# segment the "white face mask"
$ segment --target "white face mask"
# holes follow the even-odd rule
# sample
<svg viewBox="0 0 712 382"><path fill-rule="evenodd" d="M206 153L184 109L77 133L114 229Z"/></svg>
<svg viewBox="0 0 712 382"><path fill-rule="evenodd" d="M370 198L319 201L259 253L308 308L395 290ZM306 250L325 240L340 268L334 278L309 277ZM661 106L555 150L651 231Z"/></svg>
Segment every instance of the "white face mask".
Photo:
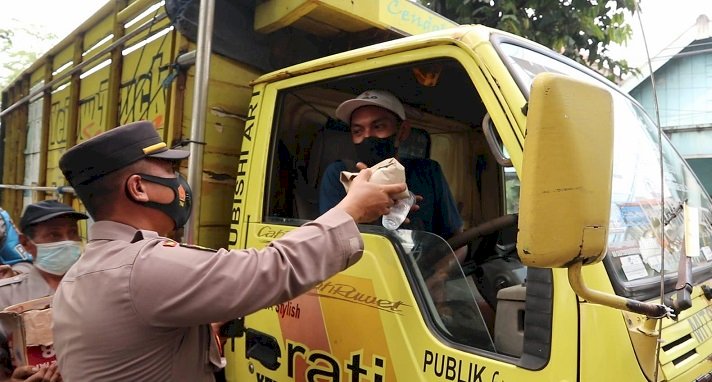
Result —
<svg viewBox="0 0 712 382"><path fill-rule="evenodd" d="M82 250L82 243L78 241L67 241L39 244L35 244L37 248L37 253L34 265L39 269L48 273L59 276L63 276L79 258Z"/></svg>

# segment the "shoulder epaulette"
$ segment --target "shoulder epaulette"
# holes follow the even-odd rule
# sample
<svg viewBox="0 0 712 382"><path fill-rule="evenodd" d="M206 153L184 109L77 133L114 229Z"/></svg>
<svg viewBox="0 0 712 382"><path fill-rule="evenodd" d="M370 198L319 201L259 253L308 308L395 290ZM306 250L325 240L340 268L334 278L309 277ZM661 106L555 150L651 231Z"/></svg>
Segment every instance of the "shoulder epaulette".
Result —
<svg viewBox="0 0 712 382"><path fill-rule="evenodd" d="M196 245L184 243L182 243L178 244L182 247L187 248L205 251L213 252L217 252L217 250L212 248Z"/></svg>
<svg viewBox="0 0 712 382"><path fill-rule="evenodd" d="M25 273L20 273L16 275L11 277L0 279L0 287L1 287L14 284L19 283L23 281L29 277L29 274Z"/></svg>

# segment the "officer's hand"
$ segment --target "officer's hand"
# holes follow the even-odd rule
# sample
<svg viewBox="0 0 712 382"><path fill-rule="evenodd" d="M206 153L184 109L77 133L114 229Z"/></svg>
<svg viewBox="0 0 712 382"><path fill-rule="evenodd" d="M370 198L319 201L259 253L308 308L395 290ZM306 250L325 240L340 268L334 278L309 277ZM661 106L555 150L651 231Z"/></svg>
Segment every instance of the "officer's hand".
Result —
<svg viewBox="0 0 712 382"><path fill-rule="evenodd" d="M418 210L419 210L419 202L423 201L423 196L419 195L415 195L416 200L414 204L410 207L410 212L414 212ZM358 170L363 170L369 168L366 164L362 162L357 162L356 166ZM404 222L404 224L409 224L411 219L407 218L406 218Z"/></svg>
<svg viewBox="0 0 712 382"><path fill-rule="evenodd" d="M0 279L9 278L16 276L19 273L15 271L8 265L0 265Z"/></svg>
<svg viewBox="0 0 712 382"><path fill-rule="evenodd" d="M399 193L405 191L406 187L405 183L389 185L380 185L369 182L372 173L370 169L363 169L353 180L346 196L336 207L340 208L352 216L357 223L363 223L370 222L389 212L391 207L394 203L393 196Z"/></svg>
<svg viewBox="0 0 712 382"><path fill-rule="evenodd" d="M221 356L223 356L223 348L228 338L222 335L221 327L227 323L229 321L222 321L220 322L215 322L210 324L211 326L212 331L216 339L220 353Z"/></svg>
<svg viewBox="0 0 712 382"><path fill-rule="evenodd" d="M12 374L10 381L13 382L61 382L62 378L55 363L49 367L45 366L38 367L29 365L17 367Z"/></svg>

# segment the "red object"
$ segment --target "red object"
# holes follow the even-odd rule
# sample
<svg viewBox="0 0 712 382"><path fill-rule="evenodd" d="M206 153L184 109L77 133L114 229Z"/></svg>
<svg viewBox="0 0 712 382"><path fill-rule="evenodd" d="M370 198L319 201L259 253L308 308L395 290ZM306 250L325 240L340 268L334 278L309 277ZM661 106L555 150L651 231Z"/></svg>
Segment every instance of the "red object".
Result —
<svg viewBox="0 0 712 382"><path fill-rule="evenodd" d="M42 345L38 346L31 346L26 348L27 360L28 364L33 366L40 365L40 366L45 365L49 366L50 365L56 363L56 354L54 350L53 345L45 346Z"/></svg>

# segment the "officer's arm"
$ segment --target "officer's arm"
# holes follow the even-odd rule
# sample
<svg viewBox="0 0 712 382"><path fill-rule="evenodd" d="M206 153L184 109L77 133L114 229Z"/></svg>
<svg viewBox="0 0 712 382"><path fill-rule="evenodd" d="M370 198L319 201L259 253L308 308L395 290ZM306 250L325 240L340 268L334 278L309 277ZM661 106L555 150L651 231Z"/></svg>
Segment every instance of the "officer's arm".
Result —
<svg viewBox="0 0 712 382"><path fill-rule="evenodd" d="M148 324L160 326L185 326L227 320L248 314L260 309L280 303L304 293L318 283L356 262L362 254L363 244L358 230L351 216L338 209L333 209L320 218L286 234L282 238L275 240L262 250L253 249L212 252L178 246L172 246L160 241L153 241L140 252L134 265L131 277L131 295L137 312Z"/></svg>

